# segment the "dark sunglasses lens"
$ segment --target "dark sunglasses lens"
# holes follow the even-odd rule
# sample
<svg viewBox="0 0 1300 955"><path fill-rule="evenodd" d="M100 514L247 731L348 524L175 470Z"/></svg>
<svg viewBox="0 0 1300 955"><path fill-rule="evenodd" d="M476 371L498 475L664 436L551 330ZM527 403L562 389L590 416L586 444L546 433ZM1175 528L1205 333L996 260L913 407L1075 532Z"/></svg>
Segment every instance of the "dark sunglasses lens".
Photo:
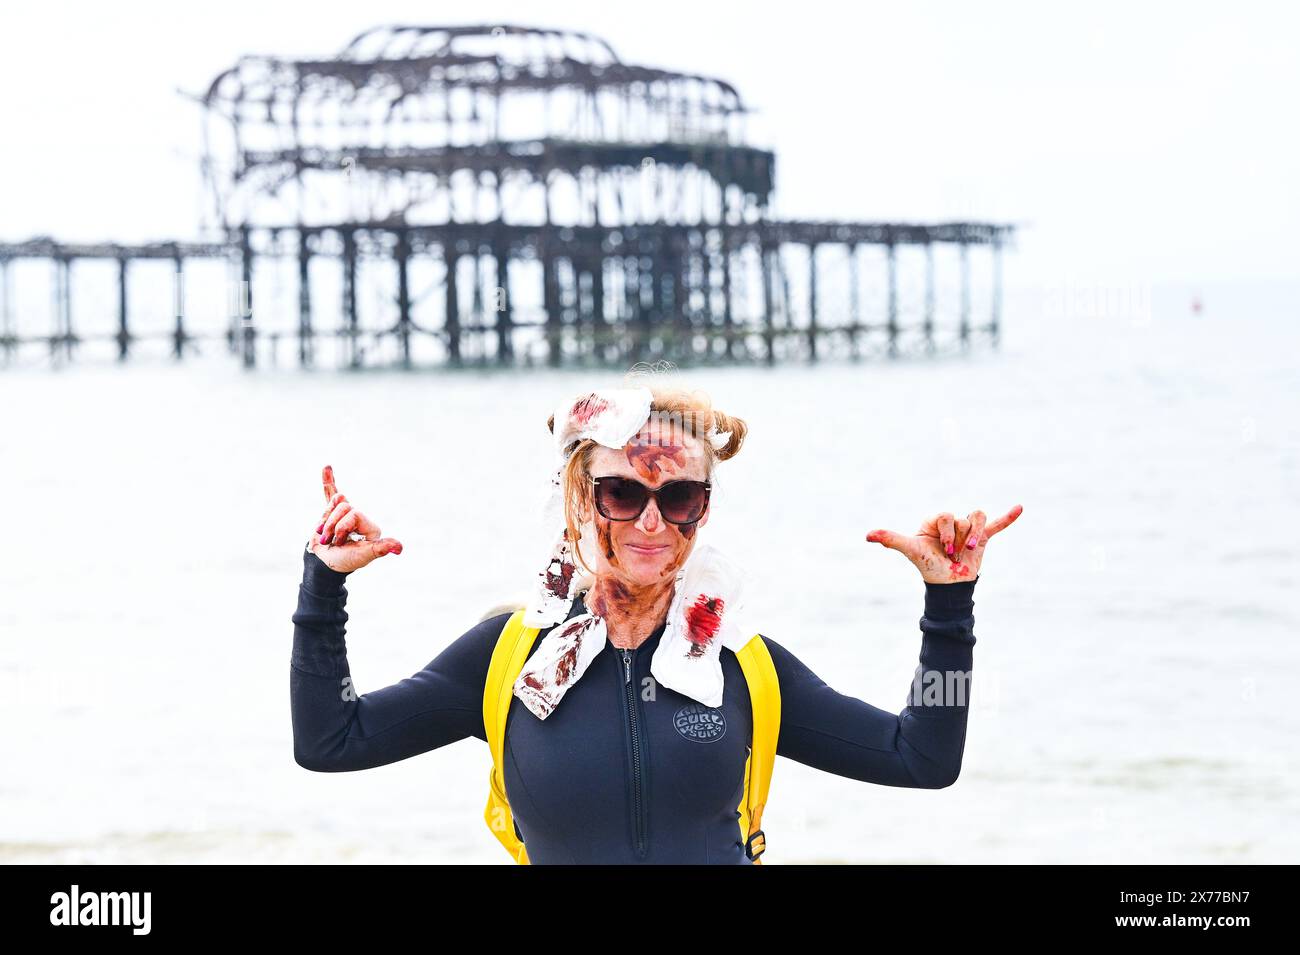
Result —
<svg viewBox="0 0 1300 955"><path fill-rule="evenodd" d="M674 523L693 523L701 517L707 501L707 490L702 484L693 482L675 482L665 485L660 489L658 501L661 513L665 520Z"/></svg>
<svg viewBox="0 0 1300 955"><path fill-rule="evenodd" d="M646 489L636 482L614 478L602 478L597 485L597 507L603 515L614 520L625 520L638 516L646 503L647 498Z"/></svg>

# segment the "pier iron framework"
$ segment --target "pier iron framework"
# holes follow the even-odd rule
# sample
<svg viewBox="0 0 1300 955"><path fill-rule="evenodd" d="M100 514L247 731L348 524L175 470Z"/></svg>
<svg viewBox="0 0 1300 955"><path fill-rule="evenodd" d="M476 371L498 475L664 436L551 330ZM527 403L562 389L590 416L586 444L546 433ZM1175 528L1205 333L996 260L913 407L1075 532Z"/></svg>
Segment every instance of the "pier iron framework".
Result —
<svg viewBox="0 0 1300 955"><path fill-rule="evenodd" d="M203 109L203 178L211 221L204 241L63 243L47 237L0 245L0 357L36 344L60 362L84 344L100 340L122 361L153 340L179 359L211 339L252 367L266 361L360 367L625 365L663 358L687 364L931 355L999 339L1002 254L1014 235L1011 225L967 221L931 223L790 220L772 215L776 154L747 143L748 108L735 88L721 79L624 63L600 38L574 31L489 25L380 27L359 35L336 56L305 60L246 55L195 97ZM15 319L14 268L27 259L48 264L51 330L22 335ZM108 264L116 288L92 297L116 319L97 332L74 328L73 271L90 260ZM170 272L176 290L165 326L134 327L132 281L145 265ZM221 316L203 328L182 295L187 273L203 263L224 269Z"/></svg>

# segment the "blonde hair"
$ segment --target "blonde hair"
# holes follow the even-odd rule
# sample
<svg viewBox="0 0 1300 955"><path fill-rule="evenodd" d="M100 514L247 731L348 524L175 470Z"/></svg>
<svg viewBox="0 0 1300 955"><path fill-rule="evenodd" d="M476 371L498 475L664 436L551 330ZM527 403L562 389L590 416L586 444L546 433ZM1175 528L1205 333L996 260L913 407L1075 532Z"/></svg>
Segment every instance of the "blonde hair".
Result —
<svg viewBox="0 0 1300 955"><path fill-rule="evenodd" d="M745 420L727 414L713 407L710 397L703 390L682 388L671 384L633 380L630 384L648 387L652 394L651 417L671 422L673 426L698 439L704 448L708 479L712 478L716 465L735 456L742 447L748 428ZM578 546L581 536L579 515L585 510L593 511L590 464L595 450L599 445L593 439L583 439L575 443L562 472L562 493L567 537L572 544L576 562L594 576L595 570L587 565ZM707 436L710 430L728 437L724 445L715 448ZM554 433L554 414L548 418L547 427ZM628 377L635 379L641 377L634 370ZM654 371L664 371L662 362Z"/></svg>

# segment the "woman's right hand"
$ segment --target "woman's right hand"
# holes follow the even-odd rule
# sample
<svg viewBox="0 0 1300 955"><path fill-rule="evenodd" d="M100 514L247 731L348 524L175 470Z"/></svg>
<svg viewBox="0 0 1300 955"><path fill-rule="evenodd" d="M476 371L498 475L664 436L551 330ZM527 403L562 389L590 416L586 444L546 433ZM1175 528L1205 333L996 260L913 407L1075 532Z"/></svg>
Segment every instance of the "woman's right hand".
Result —
<svg viewBox="0 0 1300 955"><path fill-rule="evenodd" d="M327 504L321 521L307 548L334 571L347 573L365 566L377 558L389 553L401 554L402 544L397 539L381 537L379 526L357 510L335 486L332 466L326 465L321 475Z"/></svg>

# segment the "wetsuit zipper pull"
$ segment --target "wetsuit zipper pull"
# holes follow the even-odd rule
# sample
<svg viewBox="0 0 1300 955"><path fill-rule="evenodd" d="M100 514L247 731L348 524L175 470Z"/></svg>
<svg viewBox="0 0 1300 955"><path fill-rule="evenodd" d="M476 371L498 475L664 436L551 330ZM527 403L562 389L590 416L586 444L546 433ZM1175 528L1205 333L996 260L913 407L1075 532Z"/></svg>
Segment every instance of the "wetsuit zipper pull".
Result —
<svg viewBox="0 0 1300 955"><path fill-rule="evenodd" d="M625 667L625 684L631 684L630 663L630 654L626 648L622 648L623 659Z"/></svg>

